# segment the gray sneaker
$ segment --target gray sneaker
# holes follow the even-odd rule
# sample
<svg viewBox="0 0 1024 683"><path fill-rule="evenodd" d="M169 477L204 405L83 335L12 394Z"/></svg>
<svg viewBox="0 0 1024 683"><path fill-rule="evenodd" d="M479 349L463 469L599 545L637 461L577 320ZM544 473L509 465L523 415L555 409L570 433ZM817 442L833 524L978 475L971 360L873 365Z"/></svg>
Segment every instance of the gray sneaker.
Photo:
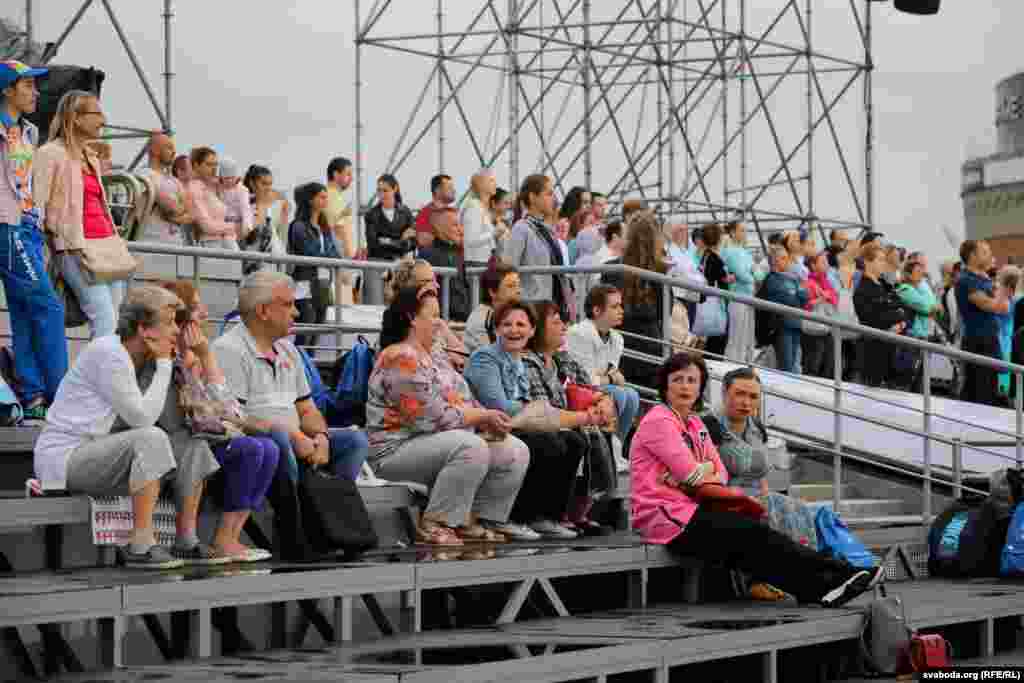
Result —
<svg viewBox="0 0 1024 683"><path fill-rule="evenodd" d="M569 529L552 520L539 520L530 524L530 528L545 538L561 540L570 540L575 539L579 536L576 532Z"/></svg>
<svg viewBox="0 0 1024 683"><path fill-rule="evenodd" d="M542 539L541 535L526 525L517 524L510 521L506 522L499 522L488 520L480 520L480 524L489 530L503 534L511 541L536 541Z"/></svg>
<svg viewBox="0 0 1024 683"><path fill-rule="evenodd" d="M153 545L145 553L132 553L129 546L124 546L119 550L125 567L130 568L159 570L176 568L184 566L185 561L174 557L167 549L159 545Z"/></svg>
<svg viewBox="0 0 1024 683"><path fill-rule="evenodd" d="M205 566L227 564L233 561L232 557L213 547L203 543L199 543L189 548L180 547L176 544L170 548L169 553L173 558L179 559L188 565L198 565Z"/></svg>

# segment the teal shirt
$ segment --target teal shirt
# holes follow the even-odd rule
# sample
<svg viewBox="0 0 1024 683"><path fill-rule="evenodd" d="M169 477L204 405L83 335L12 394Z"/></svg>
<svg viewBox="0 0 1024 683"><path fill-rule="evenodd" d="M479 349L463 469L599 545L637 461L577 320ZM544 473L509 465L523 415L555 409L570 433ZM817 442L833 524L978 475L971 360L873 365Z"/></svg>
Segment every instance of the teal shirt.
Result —
<svg viewBox="0 0 1024 683"><path fill-rule="evenodd" d="M730 290L735 293L749 296L753 296L755 291L755 282L753 256L748 248L734 246L723 249L722 258L729 273L735 276L736 281L730 285Z"/></svg>
<svg viewBox="0 0 1024 683"><path fill-rule="evenodd" d="M929 312L937 304L937 299L929 286L925 282L921 287L916 287L904 282L897 287L896 292L903 304L915 312L914 320L908 332L910 336L921 339L926 339L929 334Z"/></svg>

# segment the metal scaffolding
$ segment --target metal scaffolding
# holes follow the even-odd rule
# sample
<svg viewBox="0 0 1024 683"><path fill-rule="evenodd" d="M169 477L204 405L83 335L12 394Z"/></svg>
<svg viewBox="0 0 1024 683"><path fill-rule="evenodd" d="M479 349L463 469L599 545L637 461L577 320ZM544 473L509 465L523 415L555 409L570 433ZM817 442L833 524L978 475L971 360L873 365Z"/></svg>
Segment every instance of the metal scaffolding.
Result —
<svg viewBox="0 0 1024 683"><path fill-rule="evenodd" d="M422 32L393 34L388 27L411 24L410 14L419 10L411 0L355 0L356 52L355 66L356 196L368 200L375 189L366 184L366 160L362 153L368 131L363 109L369 91L363 92L370 46L375 56L389 55L388 71L417 59L430 76L409 90L409 114L382 171L398 173L413 161L463 176L472 171L452 168L451 148L462 145L478 166L505 168L510 189L527 174L538 172L551 176L561 197L575 184L606 192L615 203L628 196L644 198L667 218L695 223L742 217L756 227L758 235L791 227L868 229L873 223L873 119L871 89L871 0L852 0L815 11L813 0L459 0L436 0L433 21L416 21ZM384 78L375 81L388 88L389 107L407 106L393 80ZM437 94L434 112L425 111L431 89ZM372 68L381 74L381 62L375 57ZM421 157L436 153L436 165Z"/></svg>
<svg viewBox="0 0 1024 683"><path fill-rule="evenodd" d="M155 124L137 124L129 125L109 124L105 127L104 140L133 139L148 139L154 130L161 130L169 134L173 133L172 98L174 76L172 55L173 51L172 34L174 14L174 0L162 0L163 52L163 84L162 103L153 87L146 71L126 35L111 0L83 0L82 4L71 17L55 41L46 43L45 49L37 61L31 53L26 55L29 61L47 64L56 58L60 49L93 4L101 5L109 19L112 28L130 61L140 85L152 106L156 119ZM37 0L25 0L25 23L24 38L29 51L36 41L35 28L39 16L36 9ZM145 144L126 167L133 170L145 156Z"/></svg>

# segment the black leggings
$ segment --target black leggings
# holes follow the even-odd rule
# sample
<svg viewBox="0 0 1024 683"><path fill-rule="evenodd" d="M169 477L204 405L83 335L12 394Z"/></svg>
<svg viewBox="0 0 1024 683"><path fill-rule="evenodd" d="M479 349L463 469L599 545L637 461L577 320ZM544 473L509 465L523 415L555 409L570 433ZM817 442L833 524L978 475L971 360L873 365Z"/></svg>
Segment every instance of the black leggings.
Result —
<svg viewBox="0 0 1024 683"><path fill-rule="evenodd" d="M751 518L734 513L713 511L702 505L691 518L684 531L668 544L669 551L681 556L688 556L722 564L745 572L756 580L766 582L794 596L801 603L817 603L826 593L854 575L858 570L845 562L833 559L797 543L787 536Z"/></svg>
<svg viewBox="0 0 1024 683"><path fill-rule="evenodd" d="M528 446L530 453L530 463L510 515L511 519L518 523L528 523L544 519L560 521L567 512L571 498L574 494L576 474L580 463L589 447L584 436L576 431L562 430L554 433L514 433Z"/></svg>

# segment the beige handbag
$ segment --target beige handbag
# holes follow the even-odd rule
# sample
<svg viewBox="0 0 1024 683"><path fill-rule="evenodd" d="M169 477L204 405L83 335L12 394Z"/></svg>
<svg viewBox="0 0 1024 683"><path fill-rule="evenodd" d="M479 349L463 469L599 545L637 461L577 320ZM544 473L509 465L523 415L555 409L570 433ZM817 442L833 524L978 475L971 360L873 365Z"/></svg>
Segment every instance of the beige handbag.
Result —
<svg viewBox="0 0 1024 683"><path fill-rule="evenodd" d="M115 227L115 234L109 237L84 240L84 244L81 254L81 265L95 284L129 279L138 268L138 260L128 251L126 243L116 232Z"/></svg>

